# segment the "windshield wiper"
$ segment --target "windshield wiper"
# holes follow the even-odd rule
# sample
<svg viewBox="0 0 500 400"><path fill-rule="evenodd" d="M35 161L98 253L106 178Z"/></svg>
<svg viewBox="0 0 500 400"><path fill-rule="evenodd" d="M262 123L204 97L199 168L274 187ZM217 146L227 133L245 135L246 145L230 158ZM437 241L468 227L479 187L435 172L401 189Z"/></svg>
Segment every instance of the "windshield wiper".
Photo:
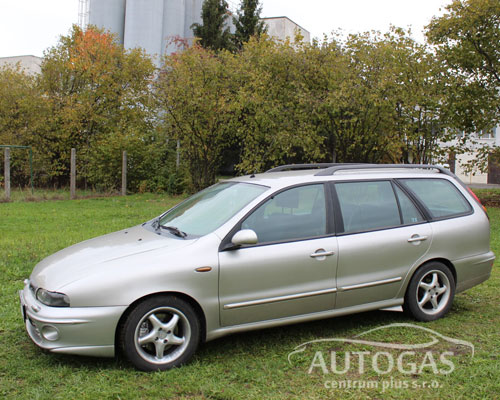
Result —
<svg viewBox="0 0 500 400"><path fill-rule="evenodd" d="M176 227L170 226L165 226L160 224L158 220L158 227L164 229L168 230L168 231L177 236L183 238L184 238L188 235L186 233L180 230Z"/></svg>

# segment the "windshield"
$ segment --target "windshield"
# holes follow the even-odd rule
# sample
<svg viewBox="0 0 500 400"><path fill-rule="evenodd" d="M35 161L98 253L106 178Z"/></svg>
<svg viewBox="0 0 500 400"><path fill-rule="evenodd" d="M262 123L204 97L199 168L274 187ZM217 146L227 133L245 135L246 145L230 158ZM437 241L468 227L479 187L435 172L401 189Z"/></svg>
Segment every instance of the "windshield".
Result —
<svg viewBox="0 0 500 400"><path fill-rule="evenodd" d="M194 195L183 202L160 218L159 224L164 227L174 227L179 231L188 235L203 236L213 231L218 228L232 217L245 206L268 189L268 187L254 184L241 183L235 182L226 182L214 185Z"/></svg>

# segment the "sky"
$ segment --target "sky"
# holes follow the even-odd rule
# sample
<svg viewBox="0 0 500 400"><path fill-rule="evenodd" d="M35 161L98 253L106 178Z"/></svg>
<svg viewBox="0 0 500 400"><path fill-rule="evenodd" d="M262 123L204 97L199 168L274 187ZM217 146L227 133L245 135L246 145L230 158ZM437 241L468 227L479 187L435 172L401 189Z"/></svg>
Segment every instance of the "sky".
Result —
<svg viewBox="0 0 500 400"><path fill-rule="evenodd" d="M440 15L444 12L444 6L450 4L452 0L286 0L260 0L263 7L262 17L286 16L310 32L312 37L321 38L335 30L341 29L347 33L363 32L371 30L386 32L391 24L405 28L412 27L413 35L416 40L423 41L422 28L428 24L433 16ZM78 0L0 0L0 57L23 55L43 56L44 50L56 45L59 37L68 33L73 23L78 23ZM229 0L233 4L238 4L239 0Z"/></svg>

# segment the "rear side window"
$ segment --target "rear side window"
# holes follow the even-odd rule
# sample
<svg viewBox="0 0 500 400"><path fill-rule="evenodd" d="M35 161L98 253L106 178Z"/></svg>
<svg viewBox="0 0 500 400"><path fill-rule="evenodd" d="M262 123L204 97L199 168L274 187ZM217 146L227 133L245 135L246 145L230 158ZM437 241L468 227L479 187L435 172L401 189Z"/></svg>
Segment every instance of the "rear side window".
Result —
<svg viewBox="0 0 500 400"><path fill-rule="evenodd" d="M395 186L395 190L398 198L401 210L401 216L404 224L413 224L425 221L419 212L413 203L403 191L399 187Z"/></svg>
<svg viewBox="0 0 500 400"><path fill-rule="evenodd" d="M340 205L344 226L344 232L347 233L365 231L402 225L397 201L390 181L373 181L371 182L356 182L336 183L335 186Z"/></svg>
<svg viewBox="0 0 500 400"><path fill-rule="evenodd" d="M442 218L460 215L468 213L472 210L470 205L464 197L452 183L443 179L402 179L401 181L410 189L427 208L433 218Z"/></svg>

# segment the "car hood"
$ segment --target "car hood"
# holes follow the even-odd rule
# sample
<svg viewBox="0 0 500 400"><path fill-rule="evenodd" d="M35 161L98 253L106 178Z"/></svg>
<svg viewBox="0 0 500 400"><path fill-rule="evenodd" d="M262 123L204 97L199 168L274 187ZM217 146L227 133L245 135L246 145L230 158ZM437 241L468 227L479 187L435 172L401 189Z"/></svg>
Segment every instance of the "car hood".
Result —
<svg viewBox="0 0 500 400"><path fill-rule="evenodd" d="M149 253L159 249L171 251L188 246L197 240L186 240L168 237L164 235L160 235L145 229L141 225L115 232L78 243L59 251L44 259L36 265L29 280L37 287L41 287L51 290L57 290L61 287L87 276L93 272L108 267L119 268L121 259L143 253Z"/></svg>

